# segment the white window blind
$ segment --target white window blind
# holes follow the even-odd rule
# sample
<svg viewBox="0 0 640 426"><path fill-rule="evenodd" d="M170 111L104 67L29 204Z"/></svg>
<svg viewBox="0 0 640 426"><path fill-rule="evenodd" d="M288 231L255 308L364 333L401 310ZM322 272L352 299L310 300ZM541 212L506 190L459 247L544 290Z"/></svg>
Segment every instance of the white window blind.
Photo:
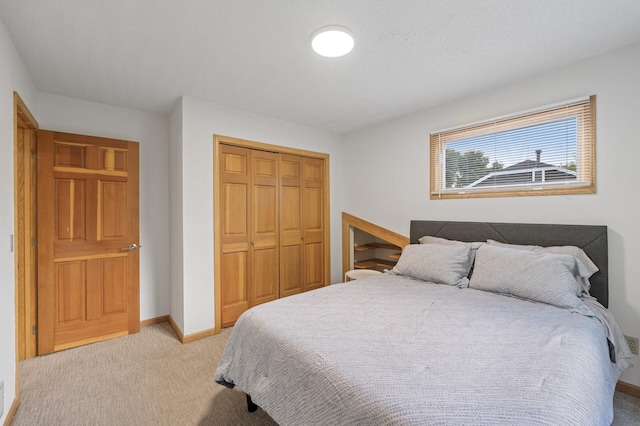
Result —
<svg viewBox="0 0 640 426"><path fill-rule="evenodd" d="M431 199L497 196L584 193L595 193L595 95L529 111L430 134L431 154Z"/></svg>

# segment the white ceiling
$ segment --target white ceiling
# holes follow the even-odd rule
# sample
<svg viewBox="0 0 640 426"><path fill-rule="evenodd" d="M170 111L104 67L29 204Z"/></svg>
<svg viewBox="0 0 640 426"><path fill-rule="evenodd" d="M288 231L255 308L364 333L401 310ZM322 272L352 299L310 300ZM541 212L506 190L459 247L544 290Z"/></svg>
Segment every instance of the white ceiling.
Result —
<svg viewBox="0 0 640 426"><path fill-rule="evenodd" d="M180 96L184 95L341 134L546 71L640 41L640 0L181 0L0 0L0 14L39 91L164 114L169 113ZM347 26L356 34L356 48L344 58L322 58L310 50L310 36L318 27L335 24Z"/></svg>

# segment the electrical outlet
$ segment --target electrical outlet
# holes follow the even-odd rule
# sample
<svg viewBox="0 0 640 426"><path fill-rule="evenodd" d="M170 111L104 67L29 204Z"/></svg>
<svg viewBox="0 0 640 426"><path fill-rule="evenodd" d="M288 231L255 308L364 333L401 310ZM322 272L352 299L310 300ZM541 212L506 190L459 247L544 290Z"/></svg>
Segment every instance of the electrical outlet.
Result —
<svg viewBox="0 0 640 426"><path fill-rule="evenodd" d="M632 353L632 354L639 355L639 339L635 337L625 336L625 338L630 349Z"/></svg>

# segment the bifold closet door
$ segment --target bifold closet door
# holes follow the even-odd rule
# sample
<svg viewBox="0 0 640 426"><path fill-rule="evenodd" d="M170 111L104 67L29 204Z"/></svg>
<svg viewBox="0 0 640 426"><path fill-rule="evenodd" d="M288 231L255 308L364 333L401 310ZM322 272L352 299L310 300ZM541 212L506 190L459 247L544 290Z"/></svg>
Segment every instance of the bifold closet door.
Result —
<svg viewBox="0 0 640 426"><path fill-rule="evenodd" d="M222 316L221 327L227 327L233 325L240 315L249 308L249 269L250 255L249 251L250 241L249 211L251 179L250 171L251 159L251 149L221 145L218 168L220 166L220 207L218 211L221 216L221 231L220 280Z"/></svg>
<svg viewBox="0 0 640 426"><path fill-rule="evenodd" d="M302 168L302 194L301 205L303 236L303 292L322 287L325 283L324 274L324 225L325 192L324 175L324 160L320 159L303 157Z"/></svg>
<svg viewBox="0 0 640 426"><path fill-rule="evenodd" d="M221 252L220 257L220 291L222 327L233 325L240 315L250 307L282 297L325 286L324 270L325 262L324 250L325 164L323 159L278 153L221 144L218 165L220 172L220 198L219 203Z"/></svg>
<svg viewBox="0 0 640 426"><path fill-rule="evenodd" d="M253 306L279 298L279 269L278 200L278 154L270 152L251 150L251 165L250 230L251 245L250 249L249 288L249 303Z"/></svg>
<svg viewBox="0 0 640 426"><path fill-rule="evenodd" d="M287 296L324 286L324 161L319 159L280 154L280 224L281 230L280 293L281 297Z"/></svg>
<svg viewBox="0 0 640 426"><path fill-rule="evenodd" d="M280 230L280 296L284 297L302 292L304 280L303 276L303 240L302 217L302 157L284 154L279 154L280 172L280 206L279 210Z"/></svg>

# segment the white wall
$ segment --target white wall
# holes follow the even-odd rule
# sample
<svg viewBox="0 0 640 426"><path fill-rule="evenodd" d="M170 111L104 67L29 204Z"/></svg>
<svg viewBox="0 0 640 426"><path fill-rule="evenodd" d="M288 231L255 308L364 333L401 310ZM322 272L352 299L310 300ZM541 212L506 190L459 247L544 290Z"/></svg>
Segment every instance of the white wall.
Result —
<svg viewBox="0 0 640 426"><path fill-rule="evenodd" d="M168 117L135 110L122 108L45 93L38 93L38 119L41 129L135 141L140 143L140 243L142 247L140 251L140 315L142 320L167 315L170 311L170 279L169 196L169 161L168 157L169 121Z"/></svg>
<svg viewBox="0 0 640 426"><path fill-rule="evenodd" d="M11 248L11 237L14 233L14 141L13 124L14 110L13 92L17 91L31 112L37 119L36 89L24 65L19 56L2 20L0 18L0 349L0 381L4 381L4 400L0 402L5 409L0 418L0 424L4 424L8 412L16 396L15 390L16 382L15 290L14 277L14 253Z"/></svg>
<svg viewBox="0 0 640 426"><path fill-rule="evenodd" d="M498 89L427 110L345 136L344 159L344 211L408 236L409 219L489 221L608 225L609 232L610 307L625 334L640 337L640 289L636 264L640 256L640 223L638 217L640 198L634 184L640 152L637 129L638 110L635 104L640 97L640 43L557 71L507 85ZM429 200L429 134L435 131L591 94L597 95L597 193L592 195L520 197L455 200ZM634 357L636 366L623 374L622 380L640 386L640 357ZM376 188L376 196L365 188Z"/></svg>
<svg viewBox="0 0 640 426"><path fill-rule="evenodd" d="M332 282L341 281L341 225L343 170L341 137L331 134L270 118L224 107L185 96L182 100L182 141L174 143L182 148L182 189L183 275L181 281L173 282L173 286L183 285L184 318L183 331L185 335L213 328L215 320L214 310L213 229L213 135L217 134L276 145L325 153L330 155L331 260ZM172 131L172 138L177 136Z"/></svg>

